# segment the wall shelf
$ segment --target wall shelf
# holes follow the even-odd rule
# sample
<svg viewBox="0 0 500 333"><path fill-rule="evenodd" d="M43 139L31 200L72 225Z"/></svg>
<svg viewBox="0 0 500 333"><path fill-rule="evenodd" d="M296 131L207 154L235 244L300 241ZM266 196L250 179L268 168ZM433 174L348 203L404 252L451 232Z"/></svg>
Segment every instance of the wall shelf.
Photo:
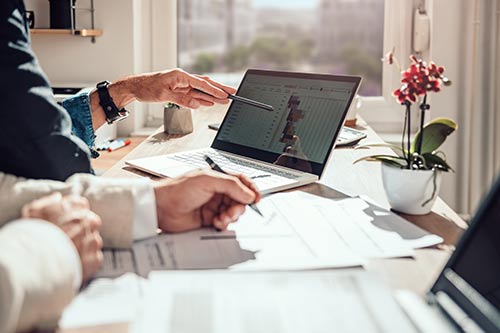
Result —
<svg viewBox="0 0 500 333"><path fill-rule="evenodd" d="M92 43L95 43L95 38L101 36L104 32L100 29L95 29L94 26L95 21L94 18L94 14L95 10L94 5L94 0L90 0L90 7L86 8L76 7L74 4L74 0L67 0L70 2L71 14L71 29L62 29L40 28L36 28L30 29L30 33L34 35L71 35L85 37L90 37ZM90 25L90 29L76 29L76 11L85 11L90 13L90 17L91 21Z"/></svg>
<svg viewBox="0 0 500 333"><path fill-rule="evenodd" d="M103 31L99 29L74 29L76 30L68 29L40 29L36 28L38 29L30 29L31 34L36 35L72 35L84 37L98 37L102 35Z"/></svg>

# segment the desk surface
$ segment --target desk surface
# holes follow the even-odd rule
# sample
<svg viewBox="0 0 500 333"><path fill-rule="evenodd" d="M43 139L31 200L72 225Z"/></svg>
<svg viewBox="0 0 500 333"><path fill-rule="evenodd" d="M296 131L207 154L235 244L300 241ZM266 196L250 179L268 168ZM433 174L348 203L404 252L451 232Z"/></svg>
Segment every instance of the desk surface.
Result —
<svg viewBox="0 0 500 333"><path fill-rule="evenodd" d="M415 258L387 259L372 260L366 267L367 270L378 273L392 288L403 288L412 290L420 295L424 295L445 263L460 235L467 226L454 211L438 198L431 213L423 216L400 215L426 230L441 236L445 240L443 244L437 247L417 250ZM326 170L319 183L308 185L295 189L317 194L327 197L343 197L344 193L351 196L366 195L383 207L390 208L383 190L379 163L364 162L353 165L353 161L363 156L375 153L388 153L388 148L379 148L367 150L355 150L351 148L337 148L333 152ZM149 175L124 165L124 160L176 152L186 150L209 147L216 133L208 128L208 124L222 122L227 106L216 106L209 108L202 108L193 112L194 132L185 136L176 136L164 134L162 127L105 173L103 177L140 177ZM366 131L368 138L363 142L383 142L380 138L371 128L359 125L358 129Z"/></svg>

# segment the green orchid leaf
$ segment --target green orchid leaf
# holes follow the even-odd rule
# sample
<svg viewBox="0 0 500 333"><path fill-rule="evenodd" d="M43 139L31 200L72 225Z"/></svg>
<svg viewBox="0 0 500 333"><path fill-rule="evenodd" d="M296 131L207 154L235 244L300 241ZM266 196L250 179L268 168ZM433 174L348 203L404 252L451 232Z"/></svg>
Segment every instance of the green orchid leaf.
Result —
<svg viewBox="0 0 500 333"><path fill-rule="evenodd" d="M457 124L453 120L446 118L438 118L433 120L424 126L423 130L423 136L422 147L420 154L431 153L441 146L446 139L451 133L457 129ZM418 141L420 136L422 135L420 131L419 131L412 142L411 149L412 155L417 149Z"/></svg>
<svg viewBox="0 0 500 333"><path fill-rule="evenodd" d="M436 168L443 171L454 171L447 163L444 159L437 155L432 153L424 153L426 154L422 154L422 156L425 160L426 167L430 169L435 168Z"/></svg>
<svg viewBox="0 0 500 333"><path fill-rule="evenodd" d="M355 150L360 149L375 147L385 147L393 149L398 156L400 157L404 157L405 152L407 155L407 150L403 150L403 148L399 146L393 144L385 143L374 143L372 144L368 144L360 145L354 148Z"/></svg>
<svg viewBox="0 0 500 333"><path fill-rule="evenodd" d="M385 155L371 155L373 156L369 156L363 157L353 162L353 164L355 164L361 161L365 161L382 162L396 167L403 168L407 166L407 161L403 158L397 156Z"/></svg>

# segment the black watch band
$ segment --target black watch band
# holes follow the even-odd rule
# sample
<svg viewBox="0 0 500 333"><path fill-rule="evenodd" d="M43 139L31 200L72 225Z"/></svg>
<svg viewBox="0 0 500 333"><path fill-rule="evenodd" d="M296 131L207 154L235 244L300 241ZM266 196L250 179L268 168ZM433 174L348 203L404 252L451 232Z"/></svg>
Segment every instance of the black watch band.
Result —
<svg viewBox="0 0 500 333"><path fill-rule="evenodd" d="M108 88L110 81L101 81L96 86L99 97L99 103L103 109L106 116L107 123L111 124L116 121L124 119L129 116L129 112L124 108L118 109L109 93Z"/></svg>

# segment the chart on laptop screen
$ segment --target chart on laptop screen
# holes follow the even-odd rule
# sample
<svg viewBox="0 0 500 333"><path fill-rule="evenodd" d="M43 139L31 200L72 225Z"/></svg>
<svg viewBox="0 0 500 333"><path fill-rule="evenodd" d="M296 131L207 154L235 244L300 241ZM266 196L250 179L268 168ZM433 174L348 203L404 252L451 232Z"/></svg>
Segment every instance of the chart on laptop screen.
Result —
<svg viewBox="0 0 500 333"><path fill-rule="evenodd" d="M336 81L247 74L245 79L240 88L238 94L273 106L275 111L269 111L237 102L232 106L231 110L221 128L218 139L224 141L280 154L285 151L286 147L295 146L299 140L301 151L307 159L318 163L322 163L329 149L335 134L340 125L344 111L355 86L353 82Z"/></svg>

